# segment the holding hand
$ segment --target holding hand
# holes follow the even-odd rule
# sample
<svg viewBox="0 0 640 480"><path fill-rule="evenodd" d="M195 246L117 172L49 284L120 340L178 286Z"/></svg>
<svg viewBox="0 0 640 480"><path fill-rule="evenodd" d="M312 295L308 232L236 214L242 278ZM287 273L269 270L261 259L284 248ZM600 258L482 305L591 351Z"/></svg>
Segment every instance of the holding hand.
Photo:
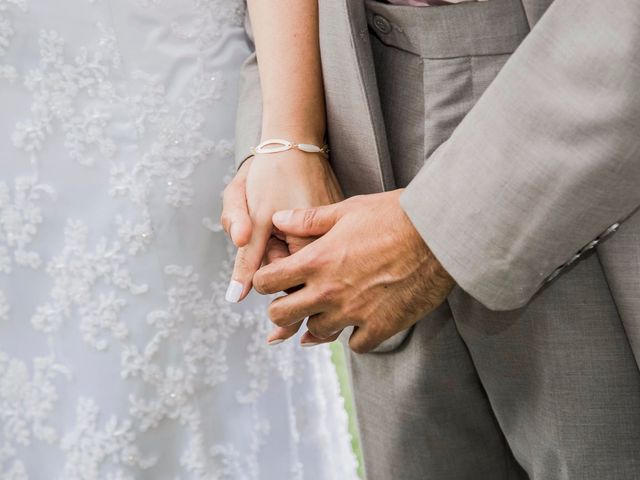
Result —
<svg viewBox="0 0 640 480"><path fill-rule="evenodd" d="M232 181L225 190L221 223L238 249L232 277L227 294L227 301L238 302L245 298L251 289L253 276L266 258L273 261L284 256L283 244L271 239L274 234L272 216L277 210L319 206L337 202L343 198L340 188L326 157L322 154L314 154L293 149L284 152L273 154L259 154L245 161ZM298 239L290 237L288 247L289 251L295 251L314 239L312 238Z"/></svg>
<svg viewBox="0 0 640 480"><path fill-rule="evenodd" d="M302 339L303 344L311 345L335 340L346 326L356 326L349 342L351 349L358 353L368 352L383 341L412 325L443 302L456 284L430 251L401 208L399 202L401 190L391 192L354 197L334 205L318 208L277 212L273 217L274 226L286 237L321 237L292 255L260 269L254 276L253 283L256 290L263 294L276 293L304 285L295 292L273 301L269 309L270 317L277 326L284 327L297 324L308 316L308 331Z"/></svg>

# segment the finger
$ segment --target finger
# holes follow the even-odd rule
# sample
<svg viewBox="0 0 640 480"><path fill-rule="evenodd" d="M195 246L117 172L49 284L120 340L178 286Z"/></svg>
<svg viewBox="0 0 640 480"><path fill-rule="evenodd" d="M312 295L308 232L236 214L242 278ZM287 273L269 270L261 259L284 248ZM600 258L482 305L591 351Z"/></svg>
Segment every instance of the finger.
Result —
<svg viewBox="0 0 640 480"><path fill-rule="evenodd" d="M273 233L272 235L276 238L286 243L290 254L295 253L314 241L319 237L315 236L307 237L301 237L293 235L288 235L284 233L279 230L274 226Z"/></svg>
<svg viewBox="0 0 640 480"><path fill-rule="evenodd" d="M270 226L261 222L256 224L253 230L253 234L248 244L238 250L235 260L233 273L225 297L228 302L236 303L244 299L251 289L253 276L260 267L270 235Z"/></svg>
<svg viewBox="0 0 640 480"><path fill-rule="evenodd" d="M290 254L289 249L286 243L272 236L268 241L263 264L266 265L279 261L280 259L288 257ZM284 291L289 294L299 290L304 287L301 285L285 289Z"/></svg>
<svg viewBox="0 0 640 480"><path fill-rule="evenodd" d="M287 235L286 238L286 243L288 247L290 254L294 254L317 239L317 237L302 237Z"/></svg>
<svg viewBox="0 0 640 480"><path fill-rule="evenodd" d="M238 247L243 247L250 241L252 230L252 224L247 205L246 198L246 172L248 168L244 165L225 189L223 195L223 210L221 216L221 223L224 229L230 236L234 244Z"/></svg>
<svg viewBox="0 0 640 480"><path fill-rule="evenodd" d="M290 254L288 246L285 242L274 237L270 237L267 243L266 249L264 257L264 264L267 265L278 261L289 256Z"/></svg>
<svg viewBox="0 0 640 480"><path fill-rule="evenodd" d="M366 327L356 327L349 339L349 347L354 353L361 354L368 353L380 344L384 339L373 333Z"/></svg>
<svg viewBox="0 0 640 480"><path fill-rule="evenodd" d="M321 236L331 229L338 219L340 215L340 203L336 204L306 209L287 210L276 212L272 217L274 226L284 233L301 237Z"/></svg>
<svg viewBox="0 0 640 480"><path fill-rule="evenodd" d="M296 287L305 283L310 267L306 263L307 259L306 252L301 251L285 258L281 258L277 261L263 267L257 271L253 278L253 286L260 294L272 294L287 290Z"/></svg>
<svg viewBox="0 0 640 480"><path fill-rule="evenodd" d="M278 327L271 332L267 339L268 344L273 346L281 343L293 336L298 332L304 321L299 322L294 324L287 327Z"/></svg>
<svg viewBox="0 0 640 480"><path fill-rule="evenodd" d="M301 338L300 343L302 347L310 347L318 345L325 343L330 343L338 339L341 332L339 332L334 335L330 337L325 339L321 339L316 337L308 331L303 334Z"/></svg>
<svg viewBox="0 0 640 480"><path fill-rule="evenodd" d="M299 322L307 317L321 312L323 307L316 292L309 288L304 288L294 293L277 298L268 306L268 313L269 317L273 323L280 327L287 327Z"/></svg>
<svg viewBox="0 0 640 480"><path fill-rule="evenodd" d="M309 318L306 325L309 332L315 337L319 339L326 339L331 337L343 330L345 327L349 326L349 322L337 315L333 315L325 312L320 314L314 315Z"/></svg>

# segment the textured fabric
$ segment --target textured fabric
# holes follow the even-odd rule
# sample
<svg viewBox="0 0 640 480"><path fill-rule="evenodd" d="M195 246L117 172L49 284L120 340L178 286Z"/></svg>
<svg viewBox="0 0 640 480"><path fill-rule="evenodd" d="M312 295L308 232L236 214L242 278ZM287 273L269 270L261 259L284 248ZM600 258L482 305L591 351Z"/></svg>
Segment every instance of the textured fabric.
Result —
<svg viewBox="0 0 640 480"><path fill-rule="evenodd" d="M507 312L490 311L459 289L450 296L449 303L459 333L468 349L495 415L515 458L533 480L603 479L622 480L640 477L638 450L640 443L640 375L629 337L610 292L597 254L590 254L531 301L526 308Z"/></svg>
<svg viewBox="0 0 640 480"><path fill-rule="evenodd" d="M589 478L635 478L639 473L634 455L640 438L640 376L626 332L633 333L618 315L597 257L590 255L519 312L492 313L458 288L449 300L451 324L443 321L443 309L421 321L397 351L371 356L353 356L351 361L369 478L388 479L392 472L401 472L401 478L497 478ZM404 187L423 169L423 162L449 137L492 82L529 30L520 2L502 2L489 8L458 13L467 20L433 15L421 17L419 13L369 2L367 15L380 100L396 184ZM498 434L490 428L494 419L510 447L497 445ZM492 409L483 408L483 395L471 393L481 383ZM381 387L376 378L393 384L393 401ZM379 16L393 25L387 34L380 29ZM421 192L429 203L436 185ZM457 344L467 345L469 357L453 348ZM407 435L413 440L402 443L402 453L396 439ZM386 418L384 431L376 426L376 418ZM410 365L414 365L420 375L412 379ZM422 92L423 102L417 101L414 92ZM429 225L432 230L450 219ZM475 413L467 419L467 408ZM457 459L453 465L443 459ZM463 399L453 396L464 391ZM457 419L454 425L444 419Z"/></svg>
<svg viewBox="0 0 640 480"><path fill-rule="evenodd" d="M449 137L455 128L491 82L509 57L529 32L529 25L518 1L494 1L475 10L448 14L441 9L430 10L425 18L424 9L416 13L413 9L399 8L373 2L368 3L367 21L377 48L373 48L380 102L384 113L384 124L389 147L391 164L398 187L406 187L423 166L426 158ZM392 28L388 33L381 33L376 20L383 17L392 25L402 25L401 29ZM417 91L425 101L415 101ZM456 25L467 25L463 29Z"/></svg>
<svg viewBox="0 0 640 480"><path fill-rule="evenodd" d="M600 215L618 201L632 201L634 194L626 190L627 182L639 184L633 175L607 190L585 190L600 204L591 215L579 210L584 204L563 201L561 189L572 179L585 178L595 186L602 180L586 167L613 162L598 145L617 146L621 153L638 147L637 140L624 136L638 123L632 120L635 89L628 82L637 67L637 2L593 2L562 0L541 20L550 0L495 0L462 4L444 8L419 8L349 0L320 0L321 43L332 162L345 191L351 195L410 185L403 201L423 236L438 238L439 254L465 255L456 273L461 279L478 275L473 294L485 302L498 297L501 306L521 295L530 299L524 307L508 312L494 312L459 287L444 306L411 329L389 340L373 354L349 356L369 480L436 478L450 480L498 478L617 480L640 477L636 446L640 443L640 340L638 291L640 279L640 222L635 215L624 222L619 231L582 256L537 292L548 274L620 217ZM507 286L510 297L481 278L492 252L483 234L497 243L512 240L514 229L528 227L540 205L545 207L554 229L528 230L518 251L531 242L548 241L548 251L523 250L545 268L533 289L515 280ZM565 126L579 125L586 133L608 135L596 142L587 136L550 137L557 148L568 151L580 170L567 161L558 163L557 178L542 179L532 174L547 164L536 152L536 146L557 160L545 136L547 124L560 132ZM479 185L519 178L522 169L544 194L523 211L516 196L499 185L486 199L471 195ZM527 130L510 137L536 105L562 107ZM615 87L609 95L595 96L588 87L598 85L604 72ZM571 52L556 48L557 34L578 28L580 41L562 42ZM515 213L510 225L496 225L490 217L495 208ZM484 156L486 151L493 152L491 142L514 142L505 155ZM484 129L497 111L505 119L498 129ZM591 76L575 66L593 64L601 67ZM561 229L552 219L577 215ZM470 213L461 223L449 205ZM454 230L447 225L473 226L473 232ZM628 157L621 156L615 165L628 168ZM443 194L453 185L460 186L456 196ZM468 242L479 237L487 252ZM560 62L562 69L532 62ZM520 144L533 156L530 162L521 154ZM461 252L463 246L476 253L473 258ZM554 74L563 77L551 83L543 81ZM519 168L509 168L512 153ZM602 115L580 116L597 109ZM437 166L427 175L431 161ZM613 47L611 34L620 41ZM549 194L548 185L559 188Z"/></svg>
<svg viewBox="0 0 640 480"><path fill-rule="evenodd" d="M369 480L397 479L416 480L427 478L448 479L485 479L500 480L528 478L513 456L499 427L466 346L458 332L449 306L446 304L414 327L398 335L380 349L390 353L351 357L351 368L361 426L361 434ZM407 10L369 2L367 12L375 71L391 162L397 186L405 187L423 166L424 158L447 138L489 84L529 30L518 1L480 12L461 36L450 39L452 30L447 17L438 16L437 21L425 23L422 17L406 14ZM403 29L385 35L379 34L376 19L381 17ZM506 19L512 20L514 13L521 15L512 30L497 29ZM384 430L379 425L378 418L385 418ZM417 101L415 92L422 92Z"/></svg>
<svg viewBox="0 0 640 480"><path fill-rule="evenodd" d="M223 186L233 172L233 126L240 64L249 53L242 24L244 4L233 0L178 0L150 1L0 0L0 477L4 480L285 479L356 480L347 422L328 348L303 350L294 341L273 349L264 340L272 327L266 315L267 299L256 296L238 306L223 300L234 254L218 222Z"/></svg>
<svg viewBox="0 0 640 480"><path fill-rule="evenodd" d="M525 480L529 478L513 457L500 429L466 346L458 333L449 306L445 304L430 316L417 324L408 339L392 352L350 357L352 381L355 387L355 398L368 480L422 480L432 478L440 480ZM552 480L557 477L539 477Z"/></svg>
<svg viewBox="0 0 640 480"><path fill-rule="evenodd" d="M463 288L490 308L509 309L524 305L544 283L551 273L612 224L628 217L640 205L640 147L636 128L640 121L640 98L637 94L640 75L640 4L636 2L582 2L578 0L564 0L553 5L533 34L529 36L486 93L445 145L434 154L403 197L403 205L435 254Z"/></svg>

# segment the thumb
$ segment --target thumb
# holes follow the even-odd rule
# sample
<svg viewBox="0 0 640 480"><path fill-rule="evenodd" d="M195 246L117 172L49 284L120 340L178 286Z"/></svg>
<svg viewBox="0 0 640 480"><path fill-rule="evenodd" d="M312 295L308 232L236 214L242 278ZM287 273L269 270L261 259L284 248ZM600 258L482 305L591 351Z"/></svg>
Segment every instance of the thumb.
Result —
<svg viewBox="0 0 640 480"><path fill-rule="evenodd" d="M236 303L245 298L251 289L253 276L262 263L266 248L271 232L270 225L262 223L257 223L254 227L251 238L246 245L238 249L236 256L231 280L224 298L231 303Z"/></svg>
<svg viewBox="0 0 640 480"><path fill-rule="evenodd" d="M281 211L275 213L272 218L274 226L284 233L300 237L307 237L320 236L328 232L336 223L340 216L338 204L324 206L306 209L301 209Z"/></svg>

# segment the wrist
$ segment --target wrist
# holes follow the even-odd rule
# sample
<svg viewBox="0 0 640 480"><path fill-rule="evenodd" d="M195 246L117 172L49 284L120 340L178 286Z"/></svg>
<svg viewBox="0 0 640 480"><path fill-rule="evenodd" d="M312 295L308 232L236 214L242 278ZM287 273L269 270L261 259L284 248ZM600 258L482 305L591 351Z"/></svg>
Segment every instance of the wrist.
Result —
<svg viewBox="0 0 640 480"><path fill-rule="evenodd" d="M324 120L315 119L287 120L273 120L264 118L262 126L261 141L273 138L285 139L297 143L308 143L318 145L322 145L325 140L325 129Z"/></svg>
<svg viewBox="0 0 640 480"><path fill-rule="evenodd" d="M277 139L268 139L262 142L258 146L251 148L251 153L256 154L274 154L292 150L298 150L307 153L315 153L327 156L328 154L328 146L324 144L320 146L314 144L304 143L296 143L289 140L281 139Z"/></svg>
<svg viewBox="0 0 640 480"><path fill-rule="evenodd" d="M456 284L455 280L449 273L431 250L420 232L402 206L401 201L401 197L405 189L401 188L390 193L395 195L394 199L397 207L404 222L404 236L406 245L411 245L409 251L418 253L420 259L420 263L423 267L425 274L431 278L436 280L439 288L450 291Z"/></svg>

